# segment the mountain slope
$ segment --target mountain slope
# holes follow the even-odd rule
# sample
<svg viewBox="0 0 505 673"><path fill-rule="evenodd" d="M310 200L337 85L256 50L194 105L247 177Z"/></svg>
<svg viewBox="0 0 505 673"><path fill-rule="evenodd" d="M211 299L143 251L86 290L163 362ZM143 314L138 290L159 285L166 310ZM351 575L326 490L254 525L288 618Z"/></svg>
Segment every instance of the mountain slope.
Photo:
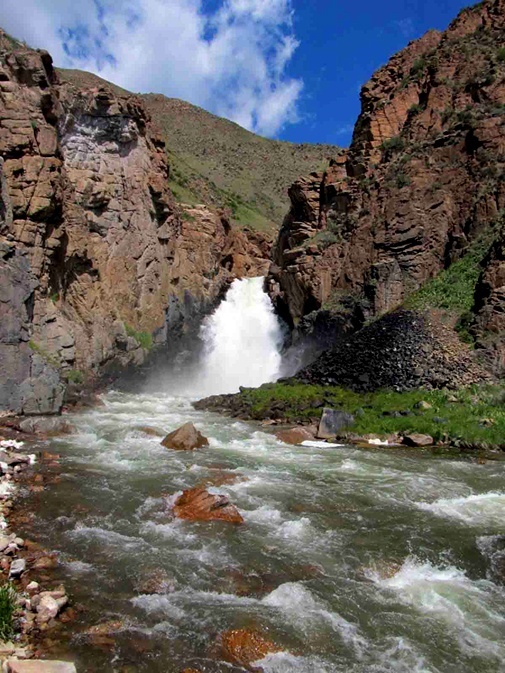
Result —
<svg viewBox="0 0 505 673"><path fill-rule="evenodd" d="M142 94L140 96L166 143L172 169L170 185L177 199L185 203L203 203L231 208L233 220L242 225L273 232L279 228L288 205L287 186L299 176L315 169L324 169L330 159L340 153L338 146L297 144L263 138L248 131L236 124L183 101L158 94ZM117 94L129 93L89 72L59 69L60 77L81 88L109 87Z"/></svg>

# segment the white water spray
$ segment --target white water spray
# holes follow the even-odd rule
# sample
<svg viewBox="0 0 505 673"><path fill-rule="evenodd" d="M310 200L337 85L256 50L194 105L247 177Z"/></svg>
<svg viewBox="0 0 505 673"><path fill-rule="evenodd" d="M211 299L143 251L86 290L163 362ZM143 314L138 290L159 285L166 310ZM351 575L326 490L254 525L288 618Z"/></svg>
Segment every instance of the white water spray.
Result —
<svg viewBox="0 0 505 673"><path fill-rule="evenodd" d="M200 336L205 345L199 377L198 390L204 395L238 392L239 386L256 387L264 383L273 381L280 376L282 335L281 328L268 295L263 290L263 277L258 277L233 281L224 301L220 304L214 313L205 320L201 328Z"/></svg>

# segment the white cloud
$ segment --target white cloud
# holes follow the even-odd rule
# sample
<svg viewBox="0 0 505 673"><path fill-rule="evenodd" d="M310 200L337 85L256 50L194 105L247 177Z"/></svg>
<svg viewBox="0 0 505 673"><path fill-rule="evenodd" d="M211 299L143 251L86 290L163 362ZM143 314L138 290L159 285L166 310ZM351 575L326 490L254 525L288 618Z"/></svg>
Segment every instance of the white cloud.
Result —
<svg viewBox="0 0 505 673"><path fill-rule="evenodd" d="M203 0L60 0L0 0L0 25L10 33L34 46L48 48L58 66L89 70L128 89L139 92L153 91L184 99L233 120L249 129L264 135L276 135L285 124L297 121L297 104L303 87L302 80L288 77L286 69L299 43L293 34L291 0L222 0L212 15L203 13Z"/></svg>

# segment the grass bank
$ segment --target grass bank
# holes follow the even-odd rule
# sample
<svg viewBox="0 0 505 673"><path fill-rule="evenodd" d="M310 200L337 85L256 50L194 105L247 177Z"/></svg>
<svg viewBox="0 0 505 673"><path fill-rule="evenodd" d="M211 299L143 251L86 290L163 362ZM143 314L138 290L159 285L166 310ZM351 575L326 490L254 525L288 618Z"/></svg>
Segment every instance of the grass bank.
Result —
<svg viewBox="0 0 505 673"><path fill-rule="evenodd" d="M328 406L351 413L355 416L355 424L348 430L359 435L371 433L379 435L400 434L415 432L431 435L435 440L459 441L485 443L505 447L505 386L477 386L456 392L416 390L407 392L379 391L371 393L359 394L342 388L305 384L290 380L282 383L268 384L256 389L243 389L240 394L210 398L207 408L223 410L239 417L260 420L275 418L284 420L289 423L307 423L318 421L323 407Z"/></svg>

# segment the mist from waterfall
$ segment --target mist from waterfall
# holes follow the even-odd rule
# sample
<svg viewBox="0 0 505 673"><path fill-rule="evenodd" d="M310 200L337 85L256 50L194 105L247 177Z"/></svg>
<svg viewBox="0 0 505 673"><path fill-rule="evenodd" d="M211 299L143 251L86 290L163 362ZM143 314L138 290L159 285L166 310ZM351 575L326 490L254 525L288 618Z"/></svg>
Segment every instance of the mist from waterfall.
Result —
<svg viewBox="0 0 505 673"><path fill-rule="evenodd" d="M256 387L264 383L276 380L280 375L283 336L281 327L269 297L263 290L264 277L257 277L233 281L224 299L212 315L208 316L203 323L200 332L200 337L204 343L204 348L200 363L197 386L198 394L206 395L238 392L239 386Z"/></svg>

